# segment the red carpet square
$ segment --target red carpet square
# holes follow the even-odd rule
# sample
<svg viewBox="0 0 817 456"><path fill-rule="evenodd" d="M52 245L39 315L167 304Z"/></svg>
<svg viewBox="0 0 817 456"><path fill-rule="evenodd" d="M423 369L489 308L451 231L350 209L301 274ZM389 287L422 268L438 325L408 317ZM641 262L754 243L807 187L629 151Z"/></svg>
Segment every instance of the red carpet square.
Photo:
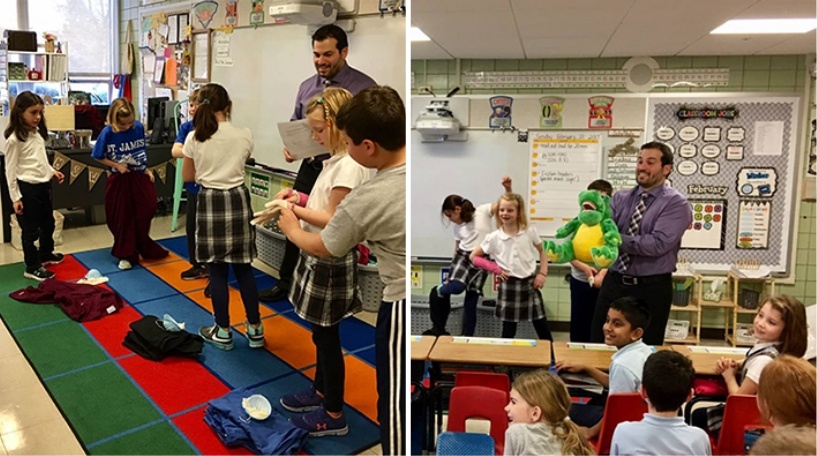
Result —
<svg viewBox="0 0 817 456"><path fill-rule="evenodd" d="M160 362L144 359L140 355L118 360L121 366L167 415L171 415L224 395L231 390L214 376L196 360L178 357L169 357Z"/></svg>
<svg viewBox="0 0 817 456"><path fill-rule="evenodd" d="M55 273L58 280L67 281L75 280L85 276L88 270L85 266L80 263L73 255L66 255L64 261L58 264L45 266L45 267Z"/></svg>
<svg viewBox="0 0 817 456"><path fill-rule="evenodd" d="M126 335L130 329L128 324L143 317L130 306L127 304L117 312L101 319L84 323L85 328L110 355L111 357L116 358L134 353L122 345Z"/></svg>

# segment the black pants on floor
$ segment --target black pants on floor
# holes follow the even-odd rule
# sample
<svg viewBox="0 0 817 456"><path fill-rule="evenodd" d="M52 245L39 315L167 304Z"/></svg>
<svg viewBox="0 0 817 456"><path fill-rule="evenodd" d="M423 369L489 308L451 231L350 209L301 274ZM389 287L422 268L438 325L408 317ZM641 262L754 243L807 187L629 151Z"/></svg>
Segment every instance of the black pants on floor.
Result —
<svg viewBox="0 0 817 456"><path fill-rule="evenodd" d="M55 227L53 212L51 182L32 184L18 180L18 186L22 196L23 214L16 216L22 232L21 238L24 254L25 267L27 272L33 272L42 266L41 259L53 253L54 247L53 235ZM39 250L33 243L39 239Z"/></svg>
<svg viewBox="0 0 817 456"><path fill-rule="evenodd" d="M615 271L609 270L600 290L593 317L591 336L593 342L604 342L603 328L611 302L621 297L630 296L642 300L647 304L650 314L650 322L644 333L643 340L646 345L663 345L665 330L669 317L672 300L672 274L665 274L635 278L638 283L630 285L632 280Z"/></svg>

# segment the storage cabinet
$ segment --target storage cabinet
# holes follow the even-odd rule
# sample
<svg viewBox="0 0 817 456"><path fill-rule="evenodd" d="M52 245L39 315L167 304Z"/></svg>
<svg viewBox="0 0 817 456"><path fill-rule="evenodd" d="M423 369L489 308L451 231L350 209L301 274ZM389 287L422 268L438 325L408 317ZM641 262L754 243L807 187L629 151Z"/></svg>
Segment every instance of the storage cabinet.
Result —
<svg viewBox="0 0 817 456"><path fill-rule="evenodd" d="M8 117L10 110L10 100L18 94L24 91L31 91L45 97L49 96L54 99L68 96L68 55L60 53L34 52L8 50L7 43L0 43L0 114Z"/></svg>
<svg viewBox="0 0 817 456"><path fill-rule="evenodd" d="M679 274L673 276L673 302L671 307L671 311L676 312L682 312L688 315L688 320L671 320L669 325L673 325L673 321L687 323L684 325L677 323L673 326L669 326L665 339L665 343L684 344L700 344L701 310L701 277L696 274ZM677 291L677 285L686 281L692 278L692 285L683 293ZM680 298L687 299L687 303L681 302L674 302ZM686 335L682 334L685 325L686 329Z"/></svg>

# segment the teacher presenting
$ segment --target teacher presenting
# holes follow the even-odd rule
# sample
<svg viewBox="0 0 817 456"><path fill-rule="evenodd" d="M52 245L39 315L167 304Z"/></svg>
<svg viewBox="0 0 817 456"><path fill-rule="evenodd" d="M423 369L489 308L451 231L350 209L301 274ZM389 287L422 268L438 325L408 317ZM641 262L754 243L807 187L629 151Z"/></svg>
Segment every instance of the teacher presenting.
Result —
<svg viewBox="0 0 817 456"><path fill-rule="evenodd" d="M673 153L665 143L649 142L641 146L636 172L637 187L615 193L611 200L612 215L622 237L618 259L610 268L601 286L592 321L591 336L594 342L604 342L603 328L611 302L621 297L630 296L640 299L648 304L651 318L642 340L649 345L662 345L672 303L672 273L676 268L677 257L683 234L692 221L692 212L687 198L676 190L666 185L666 180L673 168Z"/></svg>

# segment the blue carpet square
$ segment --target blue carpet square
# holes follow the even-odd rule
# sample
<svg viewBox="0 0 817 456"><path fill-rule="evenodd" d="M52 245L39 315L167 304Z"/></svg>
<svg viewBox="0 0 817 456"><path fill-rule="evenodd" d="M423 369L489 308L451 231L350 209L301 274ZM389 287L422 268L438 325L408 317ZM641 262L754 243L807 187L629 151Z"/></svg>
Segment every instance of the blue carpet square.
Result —
<svg viewBox="0 0 817 456"><path fill-rule="evenodd" d="M186 235L169 238L156 241L165 248L173 252L179 256L185 259L189 259L189 254L187 246L187 239Z"/></svg>
<svg viewBox="0 0 817 456"><path fill-rule="evenodd" d="M103 276L107 276L112 273L122 272L118 267L119 260L111 255L110 249L100 249L91 251L72 254L74 257L89 269L97 269ZM135 264L134 269L139 269L142 267Z"/></svg>
<svg viewBox="0 0 817 456"><path fill-rule="evenodd" d="M375 367L376 358L375 357L375 347L371 345L371 347L353 352L353 355L367 363L371 366Z"/></svg>
<svg viewBox="0 0 817 456"><path fill-rule="evenodd" d="M364 347L370 346L375 343L375 328L368 324L356 318L345 318L340 325L340 335L342 343L345 349L349 351L354 351Z"/></svg>
<svg viewBox="0 0 817 456"><path fill-rule="evenodd" d="M120 294L122 298L133 305L138 303L178 294L180 293L149 271L142 268L136 268L117 274L112 274L109 276L110 280L108 283L110 287Z"/></svg>

